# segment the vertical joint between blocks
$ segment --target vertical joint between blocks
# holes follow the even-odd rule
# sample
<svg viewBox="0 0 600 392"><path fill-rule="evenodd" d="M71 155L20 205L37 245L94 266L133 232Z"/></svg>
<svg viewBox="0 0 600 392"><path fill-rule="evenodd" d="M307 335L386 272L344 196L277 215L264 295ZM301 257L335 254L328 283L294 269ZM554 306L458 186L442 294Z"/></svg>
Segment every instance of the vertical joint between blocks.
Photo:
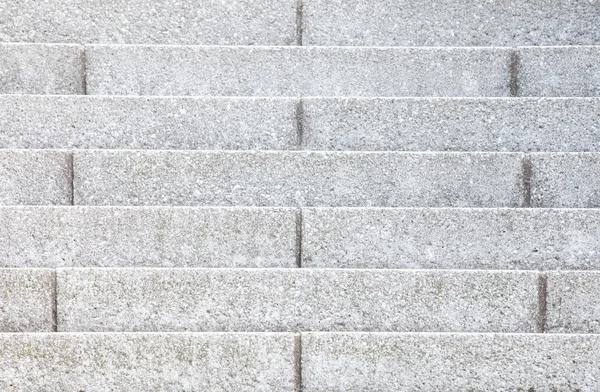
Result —
<svg viewBox="0 0 600 392"><path fill-rule="evenodd" d="M304 126L304 103L302 98L300 97L296 104L295 112L296 130L296 150L303 150Z"/></svg>
<svg viewBox="0 0 600 392"><path fill-rule="evenodd" d="M532 191L531 186L533 171L531 157L529 154L525 154L522 161L522 171L521 175L522 179L523 199L523 203L522 207L528 208L531 207L532 201Z"/></svg>
<svg viewBox="0 0 600 392"><path fill-rule="evenodd" d="M519 97L519 66L520 60L518 50L517 48L512 48L510 53L509 68L509 93L510 97Z"/></svg>
<svg viewBox="0 0 600 392"><path fill-rule="evenodd" d="M303 230L303 219L302 210L300 207L296 212L296 268L302 268L302 244L303 240L302 236Z"/></svg>
<svg viewBox="0 0 600 392"><path fill-rule="evenodd" d="M296 42L297 46L302 46L303 44L303 0L297 0L296 7Z"/></svg>
<svg viewBox="0 0 600 392"><path fill-rule="evenodd" d="M537 327L537 333L546 333L547 313L547 276L545 272L540 271L538 275L538 304Z"/></svg>
<svg viewBox="0 0 600 392"><path fill-rule="evenodd" d="M58 331L58 325L57 302L58 304L57 297L57 270L53 269L51 281L51 285L52 307L52 329L53 333Z"/></svg>
<svg viewBox="0 0 600 392"><path fill-rule="evenodd" d="M295 334L294 337L294 345L293 349L294 363L294 392L302 392L302 343L301 334Z"/></svg>
<svg viewBox="0 0 600 392"><path fill-rule="evenodd" d="M69 192L70 205L75 205L74 194L74 153L75 152L71 151L68 158L69 184L70 187Z"/></svg>
<svg viewBox="0 0 600 392"><path fill-rule="evenodd" d="M83 95L87 95L87 61L86 46L84 45L82 46L81 55L81 69L82 93Z"/></svg>

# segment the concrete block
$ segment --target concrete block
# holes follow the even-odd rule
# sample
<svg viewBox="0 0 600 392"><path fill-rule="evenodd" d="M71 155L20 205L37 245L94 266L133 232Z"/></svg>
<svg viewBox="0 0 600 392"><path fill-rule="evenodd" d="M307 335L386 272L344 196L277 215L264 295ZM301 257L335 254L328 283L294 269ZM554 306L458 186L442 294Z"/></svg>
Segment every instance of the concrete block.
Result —
<svg viewBox="0 0 600 392"><path fill-rule="evenodd" d="M303 134L304 148L312 150L427 151L600 151L600 100L596 98L397 98L304 98L303 103Z"/></svg>
<svg viewBox="0 0 600 392"><path fill-rule="evenodd" d="M302 335L302 360L303 392L326 391L490 391L594 391L600 389L600 369L598 355L600 348L600 337L596 335L491 334L398 334L376 333L307 333Z"/></svg>
<svg viewBox="0 0 600 392"><path fill-rule="evenodd" d="M54 274L53 270L37 269L0 269L0 332L41 332L54 330Z"/></svg>
<svg viewBox="0 0 600 392"><path fill-rule="evenodd" d="M401 208L397 209L355 208L311 208L303 210L302 253L302 266L309 268L396 268L516 270L580 269L600 269L600 209L459 209Z"/></svg>
<svg viewBox="0 0 600 392"><path fill-rule="evenodd" d="M291 391L294 387L294 372L293 335L289 334L171 334L163 333L141 334L124 334L120 333L100 334L76 333L72 334L55 333L51 334L0 334L0 389L7 391L185 391L209 390L214 391Z"/></svg>
<svg viewBox="0 0 600 392"><path fill-rule="evenodd" d="M600 96L600 46L579 47L567 46L569 47L519 48L518 91L519 96L538 96L555 97L562 96L585 97ZM599 7L595 3L594 7Z"/></svg>
<svg viewBox="0 0 600 392"><path fill-rule="evenodd" d="M296 229L296 212L292 209L225 208L183 208L76 207L0 207L0 267L11 267L151 267L295 267L297 250Z"/></svg>
<svg viewBox="0 0 600 392"><path fill-rule="evenodd" d="M27 44L12 44L0 43L0 94L83 94L85 90L84 81L84 70L83 47L79 45ZM1 19L0 15L0 26L2 26Z"/></svg>
<svg viewBox="0 0 600 392"><path fill-rule="evenodd" d="M207 150L220 149L229 150L246 149L250 150L261 149L282 150L297 149L296 101L288 99L202 98L62 96L10 96L0 96L0 133L0 147L7 148L158 149L196 149Z"/></svg>
<svg viewBox="0 0 600 392"><path fill-rule="evenodd" d="M270 331L275 332L300 331L386 331L535 332L537 327L538 305L537 272L357 270L292 269L122 269L62 269L58 271L58 323L60 331L87 331L91 332L116 331L216 331L249 332Z"/></svg>
<svg viewBox="0 0 600 392"><path fill-rule="evenodd" d="M62 151L38 150L1 150L0 155L0 205L7 205L28 204L32 205L51 204L71 204L71 158L70 153Z"/></svg>
<svg viewBox="0 0 600 392"><path fill-rule="evenodd" d="M532 172L531 189L531 201L533 207L552 207L561 208L565 207L580 208L589 208L600 207L600 184L597 180L600 175L600 154L594 153L537 153L531 155Z"/></svg>
<svg viewBox="0 0 600 392"><path fill-rule="evenodd" d="M563 333L600 333L600 304L598 300L600 293L600 271L559 271L555 272L551 271L547 273L547 306L546 327L548 332Z"/></svg>
<svg viewBox="0 0 600 392"><path fill-rule="evenodd" d="M303 0L303 44L309 45L434 46L505 46L528 45L592 45L600 43L600 29L598 25L598 4L594 1L538 1L516 0L509 3L496 0L488 1L471 1L449 0L442 2L434 2L423 0Z"/></svg>
<svg viewBox="0 0 600 392"><path fill-rule="evenodd" d="M120 0L84 2L73 0L60 0L49 2L42 2L34 0L4 0L0 6L0 40L15 42L50 42L140 44L238 45L296 45L296 0L230 0L226 1L160 0Z"/></svg>
<svg viewBox="0 0 600 392"><path fill-rule="evenodd" d="M87 93L93 95L209 95L232 96L489 96L509 96L509 67L510 49L504 48L358 48L324 47L212 47L190 46L118 46L91 45L86 48L87 64Z"/></svg>
<svg viewBox="0 0 600 392"><path fill-rule="evenodd" d="M290 152L280 151L258 152L177 152L148 151L144 152L87 150L75 152L75 203L83 205L161 205L316 206L468 206L493 207L521 205L523 194L520 183L522 154L460 153L374 153L340 152Z"/></svg>

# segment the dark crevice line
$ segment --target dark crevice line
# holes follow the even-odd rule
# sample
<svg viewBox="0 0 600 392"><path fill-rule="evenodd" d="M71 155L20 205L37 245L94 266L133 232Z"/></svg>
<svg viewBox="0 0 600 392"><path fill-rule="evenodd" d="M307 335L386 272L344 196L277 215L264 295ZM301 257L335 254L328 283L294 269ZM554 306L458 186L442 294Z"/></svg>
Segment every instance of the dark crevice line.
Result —
<svg viewBox="0 0 600 392"><path fill-rule="evenodd" d="M302 208L298 208L296 215L296 268L302 268L302 242L303 240L302 235L303 227L303 223Z"/></svg>
<svg viewBox="0 0 600 392"><path fill-rule="evenodd" d="M518 51L515 47L511 51L510 56L509 71L510 75L509 84L509 91L510 97L519 97L519 63L520 61Z"/></svg>
<svg viewBox="0 0 600 392"><path fill-rule="evenodd" d="M83 45L81 53L81 69L82 89L82 93L83 95L87 95L87 60L86 49L85 45Z"/></svg>
<svg viewBox="0 0 600 392"><path fill-rule="evenodd" d="M527 208L531 207L531 198L532 200L531 191L531 184L533 171L530 154L526 154L523 158L522 163L522 173L521 178L522 176L523 198L523 207Z"/></svg>
<svg viewBox="0 0 600 392"><path fill-rule="evenodd" d="M302 98L300 97L296 105L295 113L296 127L296 146L297 150L303 150L304 126L304 103Z"/></svg>
<svg viewBox="0 0 600 392"><path fill-rule="evenodd" d="M58 326L57 303L57 271L55 268L52 273L51 289L52 301L52 332L58 332Z"/></svg>
<svg viewBox="0 0 600 392"><path fill-rule="evenodd" d="M295 392L302 392L302 345L301 334L295 334L294 337L294 346L293 350L294 362L294 383L295 387L294 388Z"/></svg>
<svg viewBox="0 0 600 392"><path fill-rule="evenodd" d="M546 333L547 311L547 276L544 272L540 271L538 278L538 304L537 333Z"/></svg>
<svg viewBox="0 0 600 392"><path fill-rule="evenodd" d="M74 194L74 152L70 152L68 160L69 180L70 186L69 195L70 201L70 205L75 205Z"/></svg>
<svg viewBox="0 0 600 392"><path fill-rule="evenodd" d="M296 9L296 43L298 46L302 46L303 44L303 0L297 0Z"/></svg>

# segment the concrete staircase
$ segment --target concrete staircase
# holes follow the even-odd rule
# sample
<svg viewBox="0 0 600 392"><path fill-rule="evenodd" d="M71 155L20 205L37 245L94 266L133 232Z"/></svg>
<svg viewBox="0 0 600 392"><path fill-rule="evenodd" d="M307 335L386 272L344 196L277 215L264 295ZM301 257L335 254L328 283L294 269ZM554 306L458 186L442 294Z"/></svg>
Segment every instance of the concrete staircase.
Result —
<svg viewBox="0 0 600 392"><path fill-rule="evenodd" d="M447 0L436 2L417 0L146 0L76 1L6 0L0 3L0 318L0 391L503 391L600 391L600 45L600 0Z"/></svg>

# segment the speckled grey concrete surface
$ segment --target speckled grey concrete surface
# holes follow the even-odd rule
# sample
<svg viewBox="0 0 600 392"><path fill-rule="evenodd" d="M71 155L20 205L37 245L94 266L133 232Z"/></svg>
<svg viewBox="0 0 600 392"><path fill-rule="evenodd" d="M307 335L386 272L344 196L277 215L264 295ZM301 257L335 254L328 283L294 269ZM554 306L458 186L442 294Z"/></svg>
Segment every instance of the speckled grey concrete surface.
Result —
<svg viewBox="0 0 600 392"><path fill-rule="evenodd" d="M199 95L248 96L302 96L313 95L336 96L509 96L509 67L510 49L502 48L374 48L296 47L236 47L91 45L86 48L87 64L87 93L94 95Z"/></svg>
<svg viewBox="0 0 600 392"><path fill-rule="evenodd" d="M486 269L534 270L561 269L600 269L600 210L590 209L418 209L309 208L303 210L303 233L302 266L309 268L373 268Z"/></svg>
<svg viewBox="0 0 600 392"><path fill-rule="evenodd" d="M0 388L5 391L30 391L34 392L51 391L178 391L292 391L294 386L293 334L172 334L162 333L142 334L92 334L78 333L70 334L54 333L50 334L0 334Z"/></svg>
<svg viewBox="0 0 600 392"><path fill-rule="evenodd" d="M239 0L217 1L170 0L120 0L83 2L74 0L62 0L47 2L32 0L5 0L0 5L0 41L25 42L49 42L143 44L237 45L296 45L296 0Z"/></svg>
<svg viewBox="0 0 600 392"><path fill-rule="evenodd" d="M58 331L257 331L451 331L474 332L535 332L537 327L538 301L537 272L358 270L287 269L58 269Z"/></svg>
<svg viewBox="0 0 600 392"><path fill-rule="evenodd" d="M569 47L519 48L519 62L518 79L520 96L545 96L549 97L568 96L600 96L600 46L582 47ZM596 3L595 8L600 9Z"/></svg>
<svg viewBox="0 0 600 392"><path fill-rule="evenodd" d="M303 44L308 45L434 46L504 46L527 45L591 45L600 43L600 30L598 26L599 4L595 1L575 0L561 1L557 0L541 1L516 0L509 3L497 0L487 1L471 1L451 0L440 2L420 0L303 0Z"/></svg>
<svg viewBox="0 0 600 392"><path fill-rule="evenodd" d="M402 334L380 333L307 333L302 335L302 358L303 392L328 391L453 391L538 391L543 392L566 391L595 391L600 389L600 335L488 334Z"/></svg>
<svg viewBox="0 0 600 392"><path fill-rule="evenodd" d="M75 152L75 203L82 205L174 205L305 206L478 206L482 207L517 206L522 205L521 172L522 153L390 153L334 152L243 152L123 151L89 150Z"/></svg>
<svg viewBox="0 0 600 392"><path fill-rule="evenodd" d="M563 333L600 333L600 304L598 300L600 296L600 271L562 271L554 272L550 270L547 274L547 316L546 327L548 332Z"/></svg>
<svg viewBox="0 0 600 392"><path fill-rule="evenodd" d="M83 47L79 45L22 44L6 44L0 43L0 94L83 94L84 90L83 55Z"/></svg>
<svg viewBox="0 0 600 392"><path fill-rule="evenodd" d="M54 330L54 315L53 311L54 299L54 272L49 269L0 269L0 332L41 332Z"/></svg>
<svg viewBox="0 0 600 392"><path fill-rule="evenodd" d="M572 207L585 208L600 207L600 184L598 180L600 176L600 154L596 153L535 153L530 156L532 165L531 198L533 207Z"/></svg>
<svg viewBox="0 0 600 392"><path fill-rule="evenodd" d="M231 208L107 207L0 207L0 267L133 267L137 266L158 267L296 267L296 211L288 209Z"/></svg>
<svg viewBox="0 0 600 392"><path fill-rule="evenodd" d="M71 204L71 188L70 153L62 151L40 150L0 150L0 205L10 205Z"/></svg>
<svg viewBox="0 0 600 392"><path fill-rule="evenodd" d="M297 144L296 100L288 99L202 98L55 96L25 96L9 95L0 97L0 148L83 148L134 149L222 149L226 150L247 149L295 149Z"/></svg>
<svg viewBox="0 0 600 392"><path fill-rule="evenodd" d="M539 99L535 98L400 98L304 98L303 102L304 112L303 139L305 149L318 150L465 151L600 151L600 100L596 98Z"/></svg>

